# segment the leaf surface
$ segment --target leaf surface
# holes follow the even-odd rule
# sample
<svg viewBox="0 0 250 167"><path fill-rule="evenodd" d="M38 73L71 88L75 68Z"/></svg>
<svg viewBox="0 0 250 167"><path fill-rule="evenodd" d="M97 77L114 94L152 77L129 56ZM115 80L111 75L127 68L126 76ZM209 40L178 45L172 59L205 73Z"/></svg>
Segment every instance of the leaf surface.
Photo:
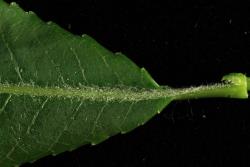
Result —
<svg viewBox="0 0 250 167"><path fill-rule="evenodd" d="M14 3L10 5L0 0L0 167L18 166L26 162L31 162L48 155L55 154L74 149L86 144L97 144L118 133L125 133L143 124L164 108L174 98L165 96L170 92L163 94L158 91L163 89L153 80L146 70L137 66L121 53L114 54L103 47L88 35L76 36L69 33L53 23L43 23L33 12L25 12Z"/></svg>

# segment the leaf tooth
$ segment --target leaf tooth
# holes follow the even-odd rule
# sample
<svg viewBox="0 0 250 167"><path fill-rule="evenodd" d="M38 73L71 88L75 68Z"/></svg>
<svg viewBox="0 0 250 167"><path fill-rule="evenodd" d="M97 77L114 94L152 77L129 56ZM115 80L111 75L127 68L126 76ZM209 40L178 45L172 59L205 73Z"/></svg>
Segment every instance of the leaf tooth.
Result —
<svg viewBox="0 0 250 167"><path fill-rule="evenodd" d="M81 36L82 38L86 38L88 36L86 34L82 34Z"/></svg>
<svg viewBox="0 0 250 167"><path fill-rule="evenodd" d="M16 2L12 2L11 1L10 6L19 7L19 6Z"/></svg>
<svg viewBox="0 0 250 167"><path fill-rule="evenodd" d="M94 146L98 144L99 143L91 142L91 145Z"/></svg>
<svg viewBox="0 0 250 167"><path fill-rule="evenodd" d="M119 132L122 134L126 134L128 132L124 131Z"/></svg>
<svg viewBox="0 0 250 167"><path fill-rule="evenodd" d="M31 15L37 15L32 11L28 11L28 14Z"/></svg>
<svg viewBox="0 0 250 167"><path fill-rule="evenodd" d="M115 52L114 54L118 56L119 56L123 53L121 52Z"/></svg>
<svg viewBox="0 0 250 167"><path fill-rule="evenodd" d="M52 21L49 21L45 24L50 25L54 24L53 23Z"/></svg>

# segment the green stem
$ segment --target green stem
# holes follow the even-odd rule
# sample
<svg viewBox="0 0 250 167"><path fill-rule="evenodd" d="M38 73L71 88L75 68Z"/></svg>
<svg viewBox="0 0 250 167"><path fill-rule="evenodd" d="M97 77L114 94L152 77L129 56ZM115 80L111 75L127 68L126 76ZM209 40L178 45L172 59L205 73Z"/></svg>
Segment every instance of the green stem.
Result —
<svg viewBox="0 0 250 167"><path fill-rule="evenodd" d="M238 98L243 99L248 98L248 94L247 90L250 90L250 78L247 78L244 74L238 73L233 73L228 75L227 75L222 78L223 83L214 85L206 86L194 87L182 89L175 89L176 93L176 95L174 99L179 100L191 99L206 98L222 97L225 98Z"/></svg>

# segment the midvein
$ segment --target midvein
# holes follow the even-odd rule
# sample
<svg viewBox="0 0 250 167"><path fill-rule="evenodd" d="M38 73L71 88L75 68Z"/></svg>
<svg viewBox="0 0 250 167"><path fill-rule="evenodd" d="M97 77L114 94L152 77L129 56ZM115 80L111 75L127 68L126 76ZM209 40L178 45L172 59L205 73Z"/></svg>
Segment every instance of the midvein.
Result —
<svg viewBox="0 0 250 167"><path fill-rule="evenodd" d="M81 88L75 87L77 88L70 87L66 88L54 87L42 87L25 84L21 84L17 85L13 84L6 84L0 83L0 94L6 93L12 95L28 95L34 97L38 96L42 96L50 98L56 97L65 98L77 98L82 100L99 101L131 101L129 102L148 100L164 99L164 98L180 100L187 99L203 98L212 97L219 97L242 98L246 98L244 92L244 95L238 95L239 86L231 84L218 84L206 86L193 87L182 89L177 89L166 87L162 87L154 89L139 88L131 87L117 87L111 88L109 87L85 86Z"/></svg>
<svg viewBox="0 0 250 167"><path fill-rule="evenodd" d="M25 84L16 85L14 84L0 84L0 94L6 93L13 95L27 95L35 97L38 96L50 97L73 98L80 98L81 100L102 101L135 101L164 98L170 96L170 90L156 89L143 89L127 87L112 88L108 87L93 87L85 86L81 88L74 88L70 87L66 88L54 87L42 87Z"/></svg>

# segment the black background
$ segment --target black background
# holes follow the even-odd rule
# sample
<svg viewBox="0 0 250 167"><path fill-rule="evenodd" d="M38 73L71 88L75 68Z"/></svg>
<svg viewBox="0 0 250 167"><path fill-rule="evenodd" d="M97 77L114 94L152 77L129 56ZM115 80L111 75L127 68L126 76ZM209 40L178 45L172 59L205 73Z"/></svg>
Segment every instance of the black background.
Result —
<svg viewBox="0 0 250 167"><path fill-rule="evenodd" d="M26 11L32 10L45 21L53 21L74 34L87 34L93 37L104 46L114 52L120 51L124 53L140 67L145 67L159 84L180 87L193 86L218 82L223 75L232 72L242 72L250 75L250 7L245 4L231 4L227 2L219 4L211 1L185 1L167 0L161 3L154 1L139 0L135 1L118 1L84 0L80 1L68 0L55 1L49 0L16 0ZM112 167L117 166L123 167L140 166L190 166L194 167L205 166L226 166L230 164L236 166L250 166L250 100L214 99L205 99L176 102L171 103L161 114L156 116L146 124L125 135L118 135L96 146L84 146L72 152L67 152L54 157L50 156L37 161L33 164L27 164L22 167L67 166L71 167L94 166L100 165Z"/></svg>

